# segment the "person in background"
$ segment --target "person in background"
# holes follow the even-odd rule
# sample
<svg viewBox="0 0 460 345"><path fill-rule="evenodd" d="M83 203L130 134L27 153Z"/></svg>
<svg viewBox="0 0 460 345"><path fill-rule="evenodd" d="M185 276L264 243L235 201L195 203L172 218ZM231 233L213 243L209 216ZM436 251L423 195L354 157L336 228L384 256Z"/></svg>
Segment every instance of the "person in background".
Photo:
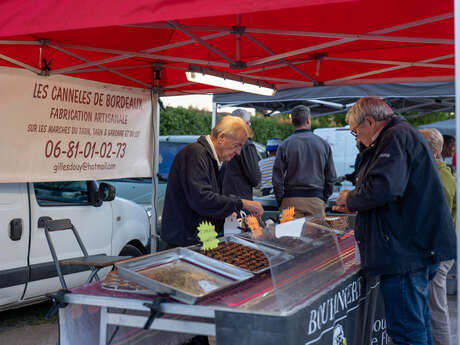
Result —
<svg viewBox="0 0 460 345"><path fill-rule="evenodd" d="M294 205L296 218L315 215L325 216L325 203L333 191L333 185L336 179L336 173L331 148L325 140L311 132L311 115L308 107L300 105L294 108L291 113L291 121L295 128L294 132L279 145L274 165L272 180L276 199L281 210Z"/></svg>
<svg viewBox="0 0 460 345"><path fill-rule="evenodd" d="M435 345L451 345L450 320L448 310L447 297L446 278L449 271L454 263L454 260L447 260L440 263L435 276L430 282L430 289L428 301L430 312L433 340ZM437 129L431 128L419 130L428 142L433 152L441 181L444 189L444 192L455 227L456 219L456 182L445 162L441 161L441 154L443 146L443 138L441 134Z"/></svg>
<svg viewBox="0 0 460 345"><path fill-rule="evenodd" d="M338 177L336 182L341 183L339 182L347 181L351 182L354 186L356 183L356 176L359 169L360 164L361 160L361 156L362 152L365 148L365 146L361 143L360 142L358 138L356 138L356 148L357 146L359 152L358 153L355 160L353 172Z"/></svg>
<svg viewBox="0 0 460 345"><path fill-rule="evenodd" d="M281 140L277 138L267 139L266 149L267 157L259 161L259 168L262 176L261 181L261 188L263 196L271 194L273 188L272 179L273 166L275 161L277 148L281 142Z"/></svg>
<svg viewBox="0 0 460 345"><path fill-rule="evenodd" d="M456 250L456 239L452 220L431 149L421 134L406 122L395 116L390 106L381 99L373 97L364 97L357 101L347 113L346 120L350 127L350 131L367 147L364 151L354 190L345 190L340 192L333 210L340 212L357 212L355 224L355 236L359 249L362 269L365 275L380 277L380 288L384 301L387 330L395 345L433 345L428 304L429 278L436 270L440 262L455 258Z"/></svg>
<svg viewBox="0 0 460 345"><path fill-rule="evenodd" d="M452 158L454 153L456 149L456 141L454 137L449 135L443 135L444 145L443 143L443 148L441 154L442 158L446 163L448 167L452 169Z"/></svg>
<svg viewBox="0 0 460 345"><path fill-rule="evenodd" d="M241 153L229 161L224 163L222 194L229 196L233 196L245 199L252 200L253 198L253 187L259 186L261 179L261 174L258 165L258 156L255 146L249 138L241 149ZM244 109L238 109L232 112L232 116L241 118L250 127L250 114Z"/></svg>
<svg viewBox="0 0 460 345"><path fill-rule="evenodd" d="M233 213L245 209L252 213L255 217L260 217L264 212L260 203L242 198L225 196L221 194L222 182L220 171L223 163L231 160L235 155L239 155L243 147L251 133L250 129L242 119L231 116L225 116L219 120L210 135L202 136L194 143L187 145L176 154L169 172L161 226L161 239L167 243L169 248L180 246L188 246L198 243L197 228L202 221L208 221L215 225L217 233L222 230L225 218Z"/></svg>

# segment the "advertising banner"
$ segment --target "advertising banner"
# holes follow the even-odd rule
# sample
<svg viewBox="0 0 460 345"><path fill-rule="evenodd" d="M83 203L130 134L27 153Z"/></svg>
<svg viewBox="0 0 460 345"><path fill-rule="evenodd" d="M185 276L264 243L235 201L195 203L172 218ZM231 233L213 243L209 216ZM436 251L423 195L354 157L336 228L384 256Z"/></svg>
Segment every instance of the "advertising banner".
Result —
<svg viewBox="0 0 460 345"><path fill-rule="evenodd" d="M69 181L152 176L152 106L150 91L105 84L68 77L56 76L47 77L35 75L27 71L8 68L1 68L0 73L0 110L2 132L0 136L0 160L2 164L0 171L0 182Z"/></svg>
<svg viewBox="0 0 460 345"><path fill-rule="evenodd" d="M364 279L360 275L356 274L325 294L307 309L307 321L304 336L304 345L344 345L348 344L359 345L392 345L391 340L387 333L384 312L383 299L379 290L379 282L377 278Z"/></svg>
<svg viewBox="0 0 460 345"><path fill-rule="evenodd" d="M216 311L216 329L217 343L221 345L240 345L243 338L245 344L284 345L392 345L391 340L387 332L383 300L380 290L378 279L370 277L363 278L358 271L345 277L339 283L317 295L307 306L292 315L286 316L267 315L225 311L225 312Z"/></svg>

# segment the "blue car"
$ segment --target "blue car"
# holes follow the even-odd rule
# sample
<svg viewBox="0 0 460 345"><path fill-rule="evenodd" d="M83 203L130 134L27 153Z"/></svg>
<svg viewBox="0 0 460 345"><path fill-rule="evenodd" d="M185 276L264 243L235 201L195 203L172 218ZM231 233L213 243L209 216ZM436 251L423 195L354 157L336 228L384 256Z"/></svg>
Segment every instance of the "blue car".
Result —
<svg viewBox="0 0 460 345"><path fill-rule="evenodd" d="M185 145L195 142L199 136L195 135L169 135L169 136L159 136L159 163L157 196L157 226L161 225L161 219L167 182L168 173L175 156ZM116 196L130 200L142 205L149 211L151 211L152 206L152 182L151 178L125 178L123 179L109 180L110 184L116 187ZM260 201L265 211L263 218L264 220L270 218L276 219L279 213L275 199L273 195L263 196L260 190L254 188L254 200ZM260 160L266 157L265 146L258 143L254 142Z"/></svg>

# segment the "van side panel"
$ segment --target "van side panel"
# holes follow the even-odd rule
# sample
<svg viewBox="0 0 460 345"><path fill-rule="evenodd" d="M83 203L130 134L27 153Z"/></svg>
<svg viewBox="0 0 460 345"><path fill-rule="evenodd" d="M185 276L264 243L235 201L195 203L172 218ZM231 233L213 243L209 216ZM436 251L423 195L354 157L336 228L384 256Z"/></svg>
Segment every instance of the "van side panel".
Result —
<svg viewBox="0 0 460 345"><path fill-rule="evenodd" d="M334 127L332 128L321 128L315 129L313 133L325 139L331 147L333 156L334 163L336 170L337 176L342 176L350 173L354 171L354 165L358 151L355 138L350 132L349 128L343 127Z"/></svg>
<svg viewBox="0 0 460 345"><path fill-rule="evenodd" d="M137 205L128 200L121 198L116 198L112 203L114 217L113 222L114 225L112 241L112 255L118 255L124 246L133 240L137 240L142 243L143 246L146 247L150 234L150 226L149 219L145 210Z"/></svg>
<svg viewBox="0 0 460 345"><path fill-rule="evenodd" d="M32 227L30 259L31 271L31 280L28 284L25 299L41 295L46 292L57 290L61 288L43 228L38 228L38 218L47 216L53 219L69 218L77 229L89 254L111 254L112 229L112 207L111 202L104 202L99 208L89 204L48 205L40 205L35 192L34 186L31 182L31 223ZM62 231L51 234L57 255L59 259L75 258L83 255L71 231ZM65 276L68 287L84 284L89 275L89 271Z"/></svg>
<svg viewBox="0 0 460 345"><path fill-rule="evenodd" d="M27 257L29 241L29 222L27 188L26 183L0 183L0 242L2 245L0 252L0 306L7 304L16 302L21 299L29 273L27 262Z"/></svg>

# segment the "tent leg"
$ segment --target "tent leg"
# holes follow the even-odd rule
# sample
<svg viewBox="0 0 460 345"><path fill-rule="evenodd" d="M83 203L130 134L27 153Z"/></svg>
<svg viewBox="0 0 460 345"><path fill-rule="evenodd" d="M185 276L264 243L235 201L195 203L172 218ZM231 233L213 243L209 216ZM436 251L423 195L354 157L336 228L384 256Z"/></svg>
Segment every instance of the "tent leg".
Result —
<svg viewBox="0 0 460 345"><path fill-rule="evenodd" d="M157 201L158 179L159 153L159 137L160 121L160 117L159 94L157 90L152 89L152 139L153 155L153 159L152 166L153 164L152 189L152 203L151 218L150 245L150 252L152 253L158 251L158 239L159 235L157 232L157 222L158 218L157 211Z"/></svg>
<svg viewBox="0 0 460 345"><path fill-rule="evenodd" d="M212 115L212 123L211 128L214 128L216 123L217 111L217 104L213 102Z"/></svg>

